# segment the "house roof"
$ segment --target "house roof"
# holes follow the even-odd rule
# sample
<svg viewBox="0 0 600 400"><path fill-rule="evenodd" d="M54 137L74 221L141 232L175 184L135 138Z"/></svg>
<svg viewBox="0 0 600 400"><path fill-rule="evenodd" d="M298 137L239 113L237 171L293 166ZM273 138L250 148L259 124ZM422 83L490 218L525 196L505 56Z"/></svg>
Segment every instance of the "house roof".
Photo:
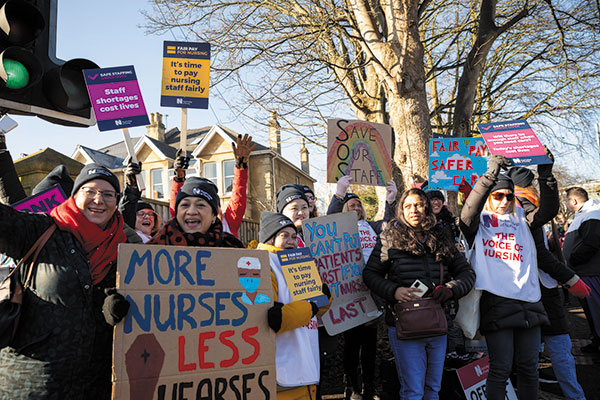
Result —
<svg viewBox="0 0 600 400"><path fill-rule="evenodd" d="M147 136L143 137L148 140L154 144L165 156L169 158L174 159L176 158L176 153L178 149L175 147L171 146L167 143L156 140Z"/></svg>
<svg viewBox="0 0 600 400"><path fill-rule="evenodd" d="M85 153L93 162L104 166L109 169L120 169L124 167L123 163L125 158L112 155L107 153L106 148L99 150L95 150L85 146L79 145L77 151L81 151ZM124 155L127 155L126 151ZM115 145L111 145L110 147Z"/></svg>

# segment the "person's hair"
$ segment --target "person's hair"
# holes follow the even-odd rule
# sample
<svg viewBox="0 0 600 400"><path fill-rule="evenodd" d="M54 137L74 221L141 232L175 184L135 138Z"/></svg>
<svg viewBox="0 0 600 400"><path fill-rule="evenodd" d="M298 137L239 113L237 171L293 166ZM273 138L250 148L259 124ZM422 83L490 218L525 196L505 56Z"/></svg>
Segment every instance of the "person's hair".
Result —
<svg viewBox="0 0 600 400"><path fill-rule="evenodd" d="M360 207L362 210L363 219L366 220L367 216L366 211L364 207L360 198L357 198L360 204ZM349 199L351 200L346 201L343 206L342 213L349 212L349 208L348 203L353 199Z"/></svg>
<svg viewBox="0 0 600 400"><path fill-rule="evenodd" d="M417 256L423 256L430 252L435 256L436 262L440 262L450 259L456 251L454 243L449 240L442 229L436 225L436 219L432 211L430 201L422 189L413 188L404 192L398 203L396 211L396 217L390 221L384 229L382 234L386 239L391 247L404 251ZM425 218L420 228L414 228L404 219L403 205L409 195L418 195L425 204ZM417 237L418 232L422 233L425 239L424 242L419 241Z"/></svg>
<svg viewBox="0 0 600 400"><path fill-rule="evenodd" d="M567 198L576 198L578 201L583 203L588 201L590 199L586 190L580 187L573 187L566 190L566 194Z"/></svg>
<svg viewBox="0 0 600 400"><path fill-rule="evenodd" d="M493 192L488 195L488 197L484 205L483 211L484 210L488 212L495 213L496 213L495 209L493 207L492 201L492 196ZM516 196L516 194L515 197L510 203L507 210L507 214L512 214L515 212ZM515 194L514 191L510 192L514 194Z"/></svg>
<svg viewBox="0 0 600 400"><path fill-rule="evenodd" d="M514 193L517 198L524 198L528 200L532 203L537 207L539 207L539 201L540 197L538 189L532 184L526 187L522 187L515 185L514 188Z"/></svg>
<svg viewBox="0 0 600 400"><path fill-rule="evenodd" d="M315 205L312 212L310 212L309 216L310 218L314 218L319 216L318 213L318 211L316 205Z"/></svg>

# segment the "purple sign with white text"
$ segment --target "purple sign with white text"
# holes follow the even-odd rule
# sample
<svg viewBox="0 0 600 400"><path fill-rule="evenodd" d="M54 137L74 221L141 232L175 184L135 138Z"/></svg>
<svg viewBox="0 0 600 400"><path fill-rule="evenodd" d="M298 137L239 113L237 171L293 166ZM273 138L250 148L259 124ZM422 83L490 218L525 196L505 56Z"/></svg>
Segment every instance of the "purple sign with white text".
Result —
<svg viewBox="0 0 600 400"><path fill-rule="evenodd" d="M537 164L547 164L552 163L539 139L526 120L516 120L512 121L478 124L478 128L482 135L488 147L490 153L494 155L501 155L511 160L514 166L519 166Z"/></svg>
<svg viewBox="0 0 600 400"><path fill-rule="evenodd" d="M15 210L24 211L28 211L36 213L50 213L50 211L65 201L67 197L62 189L59 185L56 185L51 188L31 196L12 205Z"/></svg>
<svg viewBox="0 0 600 400"><path fill-rule="evenodd" d="M100 131L149 125L149 121L133 66L118 67L83 70L88 91L98 125Z"/></svg>

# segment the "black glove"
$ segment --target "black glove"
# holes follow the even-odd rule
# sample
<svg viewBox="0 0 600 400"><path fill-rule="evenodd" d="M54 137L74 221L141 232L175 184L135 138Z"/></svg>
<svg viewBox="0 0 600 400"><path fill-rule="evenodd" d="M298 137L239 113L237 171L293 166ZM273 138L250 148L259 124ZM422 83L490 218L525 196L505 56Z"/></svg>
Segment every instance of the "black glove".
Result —
<svg viewBox="0 0 600 400"><path fill-rule="evenodd" d="M311 306L312 310L312 314L311 318L315 316L318 313L319 309L319 308L316 303L312 302L309 302Z"/></svg>
<svg viewBox="0 0 600 400"><path fill-rule="evenodd" d="M190 159L191 158L187 156L187 152L185 152L181 149L179 149L176 154L176 158L174 164L174 169L180 169L187 170L189 166Z"/></svg>
<svg viewBox="0 0 600 400"><path fill-rule="evenodd" d="M274 302L274 305L269 309L267 314L269 327L276 333L281 329L282 321L282 311L283 303L278 302Z"/></svg>
<svg viewBox="0 0 600 400"><path fill-rule="evenodd" d="M552 162L549 164L542 164L538 165L538 177L544 179L546 179L552 177L552 171L554 160L555 162L554 157L550 150L545 146L544 147L546 151L546 154L550 159Z"/></svg>
<svg viewBox="0 0 600 400"><path fill-rule="evenodd" d="M142 164L141 162L135 163L131 162L131 157L128 157L126 161L127 161L127 165L124 172L126 180L127 183L131 186L137 186L136 175L140 174L141 172L141 168Z"/></svg>
<svg viewBox="0 0 600 400"><path fill-rule="evenodd" d="M443 285L441 285L436 287L432 293L431 297L437 302L441 304L445 303L447 301L454 296L451 290L451 289Z"/></svg>
<svg viewBox="0 0 600 400"><path fill-rule="evenodd" d="M108 288L104 290L107 297L106 297L102 308L102 312L104 316L105 320L109 325L114 326L118 323L127 315L130 305L129 301L126 300L125 297L118 293L115 288Z"/></svg>
<svg viewBox="0 0 600 400"><path fill-rule="evenodd" d="M330 303L332 295L328 286L326 283L323 283L322 287L322 291L327 297L329 301Z"/></svg>
<svg viewBox="0 0 600 400"><path fill-rule="evenodd" d="M499 173L502 168L506 169L513 164L508 159L503 156L499 155L491 155L487 160L487 170L486 174L493 177L497 177Z"/></svg>

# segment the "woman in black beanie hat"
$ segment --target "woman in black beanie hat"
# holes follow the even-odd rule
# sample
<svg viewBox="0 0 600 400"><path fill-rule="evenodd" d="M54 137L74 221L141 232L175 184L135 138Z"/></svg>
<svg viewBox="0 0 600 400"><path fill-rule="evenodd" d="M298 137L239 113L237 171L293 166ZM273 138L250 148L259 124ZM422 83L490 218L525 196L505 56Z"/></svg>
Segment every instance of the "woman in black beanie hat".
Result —
<svg viewBox="0 0 600 400"><path fill-rule="evenodd" d="M34 397L40 399L68 398L103 399L110 398L111 389L112 341L113 326L127 314L128 303L122 296L114 291L118 244L126 242L123 218L117 207L119 181L113 173L102 165L88 164L81 171L76 180L70 197L52 210L50 214L20 212L0 203L0 252L14 259L22 259L37 239L47 232L51 235L43 247L29 277L27 267L17 270L11 279L23 287L25 282L32 281L31 287L24 289L19 323L8 345L0 350L0 398L22 399Z"/></svg>
<svg viewBox="0 0 600 400"><path fill-rule="evenodd" d="M219 199L216 186L208 179L197 177L192 177L187 179L177 194L175 204L175 215L153 238L148 244L191 246L231 247L244 248L243 244L233 235L224 231L222 223L218 217Z"/></svg>
<svg viewBox="0 0 600 400"><path fill-rule="evenodd" d="M304 244L302 236L302 221L309 218L310 216L308 199L306 198L304 189L301 185L289 184L281 187L278 191L276 196L277 202L277 211L292 220L297 230L298 235L297 236L298 247L303 248Z"/></svg>
<svg viewBox="0 0 600 400"><path fill-rule="evenodd" d="M457 222L457 218L450 212L445 204L445 196L441 191L437 190L427 191L427 196L431 202L433 214L435 215L437 222L443 229L448 238L455 242L458 242L460 234Z"/></svg>
<svg viewBox="0 0 600 400"><path fill-rule="evenodd" d="M269 251L270 263L274 297L274 305L268 311L268 324L276 332L276 377L278 388L285 389L285 398L304 399L314 399L319 378L320 361L319 356L319 343L317 325L317 319L329 309L329 304L320 308L313 302L306 300L293 300L277 255L278 251L297 248L296 234L296 228L292 220L280 213L265 211L261 214L259 237L260 242L257 249ZM327 294L331 302L331 294L324 284L322 293Z"/></svg>
<svg viewBox="0 0 600 400"><path fill-rule="evenodd" d="M490 367L486 387L486 397L490 400L500 400L505 398L505 388L514 363L518 367L518 399L538 399L538 351L541 338L541 327L549 322L542 304L535 245L531 231L540 228L553 217L552 211L541 209L532 219L527 218L522 208L516 206L513 181L506 175L500 174L500 169L509 167L511 162L499 154L488 157L488 171L478 179L461 212L460 226L469 244L474 247L471 262L476 274L475 289L481 290L479 331L485 335L490 358Z"/></svg>

